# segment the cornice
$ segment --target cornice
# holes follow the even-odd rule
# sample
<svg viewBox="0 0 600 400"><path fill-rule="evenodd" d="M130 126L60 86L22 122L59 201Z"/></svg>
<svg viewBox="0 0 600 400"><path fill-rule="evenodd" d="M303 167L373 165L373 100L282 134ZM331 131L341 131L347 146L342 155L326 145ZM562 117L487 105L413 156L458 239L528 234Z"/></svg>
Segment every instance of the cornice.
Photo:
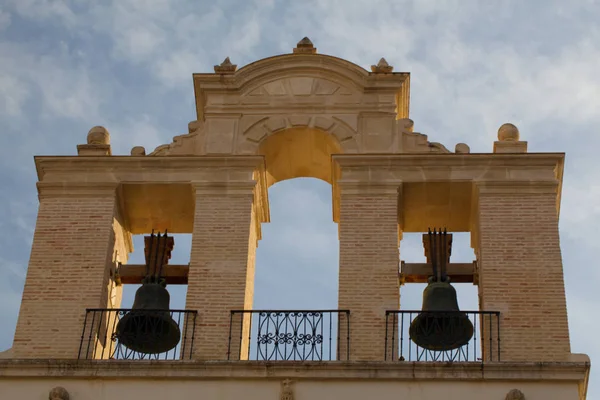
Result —
<svg viewBox="0 0 600 400"><path fill-rule="evenodd" d="M590 362L520 363L513 362L481 363L373 362L251 362L243 361L225 362L173 361L119 361L115 360L99 361L73 360L0 360L0 379L61 377L66 378L106 378L115 379L142 378L153 379L168 378L191 379L272 379L289 378L321 380L399 380L407 381L416 380L507 381L519 381L576 382L582 384L586 381L590 366Z"/></svg>
<svg viewBox="0 0 600 400"><path fill-rule="evenodd" d="M200 181L193 181L191 184L195 191L195 195L221 195L225 194L230 195L243 195L254 196L254 192L257 182L253 180L249 181L232 181L222 182Z"/></svg>
<svg viewBox="0 0 600 400"><path fill-rule="evenodd" d="M504 167L511 167L515 166L530 167L550 166L558 168L562 167L565 153L535 153L513 154L471 153L467 154L445 153L422 154L416 153L413 154L332 154L332 161L342 167L358 167L362 166L377 167L431 167L436 168L455 167L493 166Z"/></svg>
<svg viewBox="0 0 600 400"><path fill-rule="evenodd" d="M41 181L47 172L96 172L107 173L120 171L125 172L143 172L149 170L171 171L178 170L217 169L246 169L261 168L264 164L264 156L143 156L139 157L130 156L93 157L71 156L34 156L39 181Z"/></svg>
<svg viewBox="0 0 600 400"><path fill-rule="evenodd" d="M544 193L553 194L557 194L560 184L558 181L492 181L489 180L485 181L475 181L476 186L480 194L507 194L511 193L528 194L540 194Z"/></svg>
<svg viewBox="0 0 600 400"><path fill-rule="evenodd" d="M339 180L335 183L340 187L340 193L344 195L368 195L373 194L380 195L384 195L388 194L397 196L402 185L402 181L369 182Z"/></svg>
<svg viewBox="0 0 600 400"><path fill-rule="evenodd" d="M98 198L105 197L116 197L119 184L115 182L95 182L91 183L85 182L37 182L36 184L38 191L38 198L41 200L49 198L82 197Z"/></svg>

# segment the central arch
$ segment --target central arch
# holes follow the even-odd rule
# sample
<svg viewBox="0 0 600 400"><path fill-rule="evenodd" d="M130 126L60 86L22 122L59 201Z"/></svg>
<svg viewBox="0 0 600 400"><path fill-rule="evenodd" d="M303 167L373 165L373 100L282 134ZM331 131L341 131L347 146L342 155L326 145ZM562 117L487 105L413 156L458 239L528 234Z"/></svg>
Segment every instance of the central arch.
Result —
<svg viewBox="0 0 600 400"><path fill-rule="evenodd" d="M331 155L343 153L341 145L335 136L316 128L301 127L299 128L289 128L278 132L267 137L259 144L258 154L265 156L267 186L269 187L278 182L299 177L316 178L332 184Z"/></svg>

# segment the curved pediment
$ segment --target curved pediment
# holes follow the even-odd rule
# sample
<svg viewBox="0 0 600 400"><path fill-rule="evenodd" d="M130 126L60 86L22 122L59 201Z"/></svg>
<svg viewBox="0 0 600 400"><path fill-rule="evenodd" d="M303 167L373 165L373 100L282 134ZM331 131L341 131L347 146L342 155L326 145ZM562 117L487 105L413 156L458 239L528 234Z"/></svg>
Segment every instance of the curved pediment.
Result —
<svg viewBox="0 0 600 400"><path fill-rule="evenodd" d="M320 76L332 81L342 82L346 85L361 90L369 85L369 72L363 68L349 61L327 55L315 54L286 54L260 60L245 66L235 73L236 85L242 90L259 82L279 77L292 76ZM404 79L397 79L407 74L392 74L400 87Z"/></svg>
<svg viewBox="0 0 600 400"><path fill-rule="evenodd" d="M335 104L339 103L361 108L365 112L371 111L397 113L399 117L408 117L409 73L372 73L351 62L335 57L317 54L287 54L259 60L238 70L228 59L220 66L215 67L216 73L206 74L194 74L194 82L198 120L204 120L206 114L213 114L217 112L246 113L248 108L257 105L268 105L270 110L296 103L300 106L305 105L313 100L318 104Z"/></svg>
<svg viewBox="0 0 600 400"><path fill-rule="evenodd" d="M427 136L412 131L412 121L408 119L409 91L409 73L393 73L393 68L383 58L368 71L352 62L335 57L318 54L310 41L306 38L299 42L293 53L266 58L247 65L240 69L227 58L219 65L215 65L215 73L194 74L194 82L198 119L190 124L188 134L175 137L173 143L158 147L151 155L210 155L227 154L246 155L259 154L263 142L274 135L287 140L292 137L278 134L289 130L296 135L316 131L326 133L339 144L339 150L346 154L449 152L442 144L427 141ZM459 152L469 152L462 145Z"/></svg>

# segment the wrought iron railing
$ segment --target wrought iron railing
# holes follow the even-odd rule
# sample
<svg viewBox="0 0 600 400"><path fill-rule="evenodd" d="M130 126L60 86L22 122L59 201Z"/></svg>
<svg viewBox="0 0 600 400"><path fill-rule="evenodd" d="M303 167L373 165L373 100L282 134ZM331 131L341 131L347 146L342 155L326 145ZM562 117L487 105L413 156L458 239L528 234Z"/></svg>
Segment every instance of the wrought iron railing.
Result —
<svg viewBox="0 0 600 400"><path fill-rule="evenodd" d="M500 361L500 313L491 311L474 311L428 312L409 310L394 311L386 311L385 360L400 361L445 362L469 362ZM443 344L440 350L430 350L419 346L412 340L409 332L411 324L418 315L423 313L429 316L442 317L427 319L433 323L417 325L414 329L422 330L414 332L425 334L429 336L439 334L445 329L453 329L452 324L443 324L443 317L447 317L446 321L451 320L462 314L467 316L473 326L473 335L467 343L455 349L444 349Z"/></svg>
<svg viewBox="0 0 600 400"><path fill-rule="evenodd" d="M228 353L228 360L292 361L319 361L348 360L350 340L349 336L350 324L349 317L351 313L347 310L231 310Z"/></svg>
<svg viewBox="0 0 600 400"><path fill-rule="evenodd" d="M197 312L188 310L143 310L147 312L166 313L180 329L180 340L176 347L168 351L156 354L150 354L132 350L121 343L116 332L119 321L133 310L130 309L87 309L82 332L78 359L106 359L129 360L168 360L191 359L193 351ZM157 324L146 324L143 329L147 329L149 338L157 335L152 330L165 329Z"/></svg>

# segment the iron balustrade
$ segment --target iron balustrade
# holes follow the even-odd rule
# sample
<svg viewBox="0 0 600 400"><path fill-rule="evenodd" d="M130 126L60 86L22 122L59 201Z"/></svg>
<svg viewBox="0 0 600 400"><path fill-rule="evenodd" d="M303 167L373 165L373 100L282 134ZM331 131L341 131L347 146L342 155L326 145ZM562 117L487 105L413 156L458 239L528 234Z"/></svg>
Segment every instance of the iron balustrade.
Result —
<svg viewBox="0 0 600 400"><path fill-rule="evenodd" d="M174 349L158 354L150 354L134 351L121 344L116 334L116 328L119 321L133 309L87 309L84 321L78 357L80 359L105 359L128 360L168 360L191 359L193 351L197 312L189 310L144 310L145 312L168 313L180 328L181 338L178 344ZM153 330L152 326L146 326L146 329Z"/></svg>
<svg viewBox="0 0 600 400"><path fill-rule="evenodd" d="M350 333L349 310L232 310L230 317L229 343L227 356L229 360L290 361L330 361L343 359L349 360Z"/></svg>
<svg viewBox="0 0 600 400"><path fill-rule="evenodd" d="M400 361L439 362L469 362L500 361L500 313L493 311L459 311L441 312L413 310L394 310L386 312L385 360ZM473 336L468 343L456 349L450 350L429 350L418 346L409 336L409 328L414 319L421 313L425 313L436 316L445 316L450 317L465 313L473 325ZM426 327L426 329L438 330L443 328L435 325Z"/></svg>

